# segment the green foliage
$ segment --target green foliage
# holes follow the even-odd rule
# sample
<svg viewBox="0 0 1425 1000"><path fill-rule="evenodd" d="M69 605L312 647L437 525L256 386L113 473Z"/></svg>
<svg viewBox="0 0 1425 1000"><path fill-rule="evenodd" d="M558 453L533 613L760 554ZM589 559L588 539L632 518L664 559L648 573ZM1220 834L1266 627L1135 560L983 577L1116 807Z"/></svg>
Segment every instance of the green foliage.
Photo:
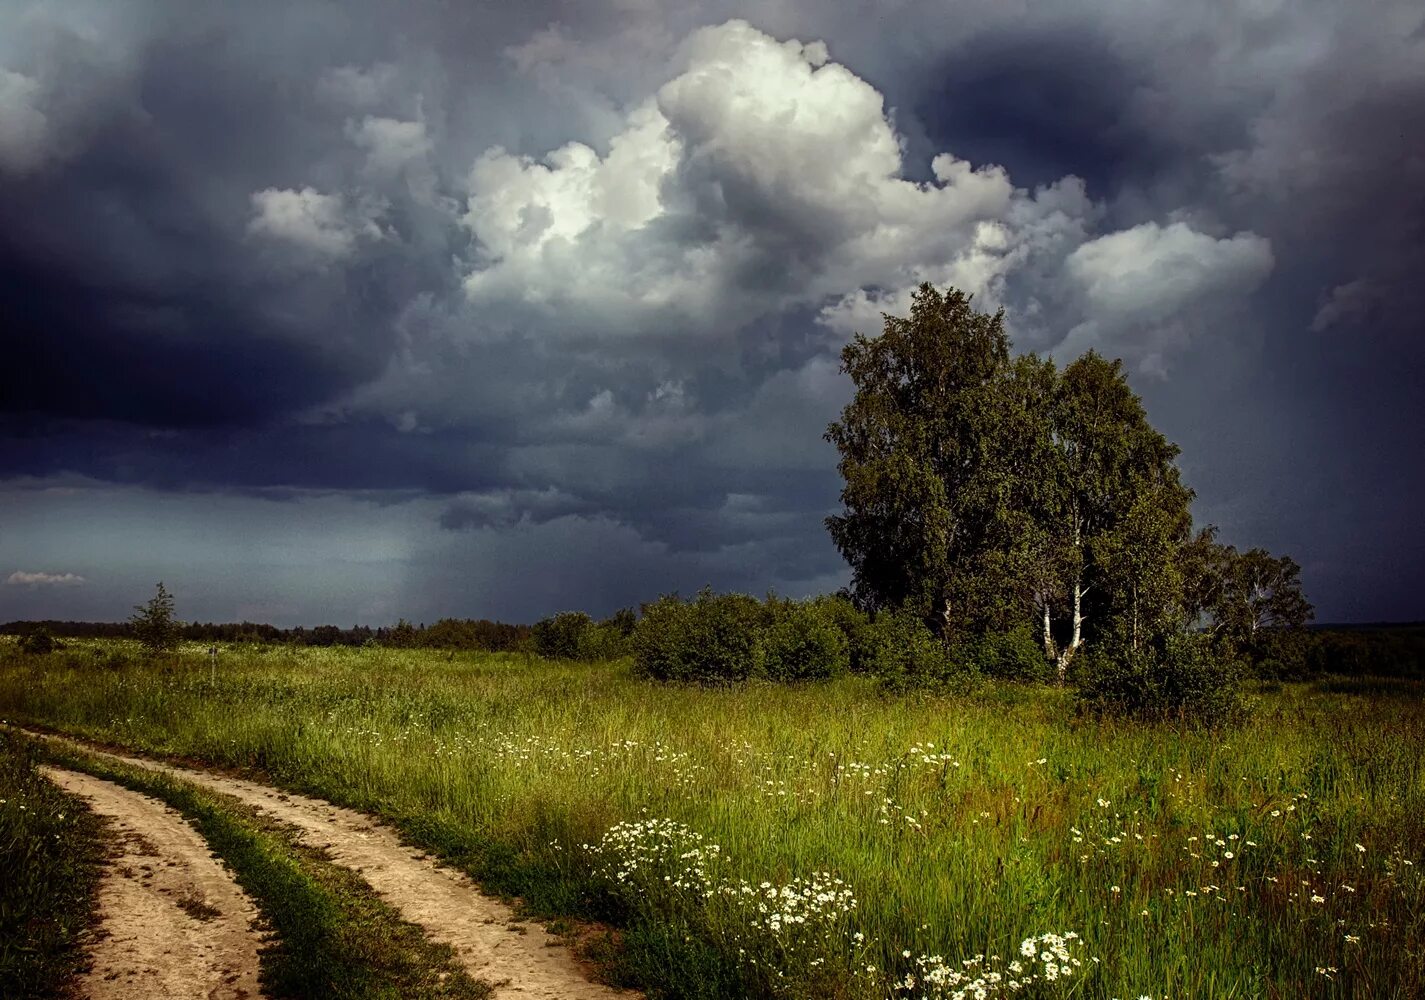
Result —
<svg viewBox="0 0 1425 1000"><path fill-rule="evenodd" d="M762 675L761 641L766 622L765 610L755 598L740 594L715 594L706 587L689 603L674 595L666 595L646 606L632 637L635 668L642 676L665 681L694 681L713 684L731 683Z"/></svg>
<svg viewBox="0 0 1425 1000"><path fill-rule="evenodd" d="M1303 631L1315 612L1301 589L1299 565L1289 557L1274 557L1259 547L1240 553L1235 547L1217 542L1215 527L1204 528L1183 550L1180 563L1185 584L1185 612L1191 621L1205 624L1224 654L1241 656L1251 664L1254 673L1264 678L1287 679L1305 676L1313 670L1309 660L1312 641Z"/></svg>
<svg viewBox="0 0 1425 1000"><path fill-rule="evenodd" d="M417 646L419 633L415 626L402 616L391 629L387 630L381 640L381 644L390 648L409 649Z"/></svg>
<svg viewBox="0 0 1425 1000"><path fill-rule="evenodd" d="M1358 676L1405 677L1425 677L1425 627L1417 625L1406 627L1334 629L1314 630L1306 634L1305 653L1305 669L1310 674L1336 673Z"/></svg>
<svg viewBox="0 0 1425 1000"><path fill-rule="evenodd" d="M1303 680L1318 672L1314 670L1310 658L1314 637L1303 628L1273 628L1260 631L1250 649L1248 661L1252 674L1259 678L1278 681Z"/></svg>
<svg viewBox="0 0 1425 1000"><path fill-rule="evenodd" d="M848 666L853 673L865 673L870 671L870 660L874 652L869 617L844 594L825 595L815 598L812 602L821 614L841 632L846 643Z"/></svg>
<svg viewBox="0 0 1425 1000"><path fill-rule="evenodd" d="M1142 401L1128 384L1123 365L1090 351L1064 368L1051 403L1049 462L1045 469L1047 503L1041 512L1058 581L1040 602L1069 613L1069 630L1058 663L1068 665L1079 646L1121 630L1133 645L1158 639L1180 627L1181 580L1176 571L1178 549L1189 535L1192 492L1182 484L1174 461L1180 450L1149 424Z"/></svg>
<svg viewBox="0 0 1425 1000"><path fill-rule="evenodd" d="M579 659L588 633L594 626L592 618L587 613L570 611L556 614L540 620L534 625L532 633L533 650L539 655L548 659Z"/></svg>
<svg viewBox="0 0 1425 1000"><path fill-rule="evenodd" d="M982 673L996 679L1021 682L1047 682L1053 679L1053 667L1045 657L1042 641L1027 624L1009 630L990 632L977 639L973 644L975 662Z"/></svg>
<svg viewBox="0 0 1425 1000"><path fill-rule="evenodd" d="M1091 647L1076 673L1081 705L1092 713L1122 716L1148 721L1173 721L1215 727L1238 720L1242 711L1239 693L1241 667L1236 661L1223 657L1207 636L1188 633L1169 635L1159 644L1142 644L1135 648L1124 641L1103 642Z"/></svg>
<svg viewBox="0 0 1425 1000"><path fill-rule="evenodd" d="M826 521L833 540L852 567L855 600L868 609L907 607L945 636L1007 632L1049 616L1056 621L1045 656L1066 666L1083 643L1121 628L1137 641L1159 639L1182 626L1183 580L1177 552L1189 536L1191 491L1181 483L1175 461L1179 450L1152 427L1121 363L1089 352L1059 371L1051 361L1029 355L1011 359L1001 314L978 313L964 293L921 286L907 318L887 316L880 337L856 336L842 352L842 367L856 385L855 397L825 435L839 450L845 512Z"/></svg>
<svg viewBox="0 0 1425 1000"><path fill-rule="evenodd" d="M130 626L134 636L148 653L153 654L171 651L177 646L181 633L181 623L174 618L175 604L161 580L157 585L155 595L145 604L134 607L135 613L130 619Z"/></svg>
<svg viewBox="0 0 1425 1000"><path fill-rule="evenodd" d="M786 601L769 599L766 609L768 623L762 638L762 663L767 678L779 681L794 681L830 678L844 673L849 669L848 641L837 621L819 603Z"/></svg>
<svg viewBox="0 0 1425 1000"><path fill-rule="evenodd" d="M631 607L625 607L617 610L600 624L619 638L626 639L631 637L636 627L638 619L637 612Z"/></svg>
<svg viewBox="0 0 1425 1000"><path fill-rule="evenodd" d="M1009 364L1009 344L1001 314L989 315L973 310L970 297L954 289L944 295L925 283L914 296L910 318L886 317L883 334L872 339L859 334L841 351L842 369L856 385L856 395L825 435L839 450L845 513L826 519L833 541L851 566L857 603L872 610L909 606L919 615L939 614L947 604L957 618L966 614L958 587L979 578L985 528L995 505L995 486L1010 483L991 468L997 456L983 446L985 438L997 425L1001 380Z"/></svg>
<svg viewBox="0 0 1425 1000"><path fill-rule="evenodd" d="M602 622L596 622L585 612L564 612L544 618L535 624L531 631L532 651L547 659L560 659L590 662L620 658L630 654L631 638L638 619L632 609L624 608Z"/></svg>
<svg viewBox="0 0 1425 1000"><path fill-rule="evenodd" d="M963 692L973 686L978 674L972 656L962 650L950 648L926 626L920 616L910 607L879 613L870 626L870 647L869 671L878 677L885 688L892 691L919 689Z"/></svg>
<svg viewBox="0 0 1425 1000"><path fill-rule="evenodd" d="M25 634L20 641L20 647L23 652L33 655L44 655L62 647L47 628L41 627Z"/></svg>
<svg viewBox="0 0 1425 1000"><path fill-rule="evenodd" d="M81 935L90 921L101 872L103 827L80 799L69 796L36 772L33 748L27 741L0 730L0 873L0 997L60 996L63 982L82 963Z"/></svg>

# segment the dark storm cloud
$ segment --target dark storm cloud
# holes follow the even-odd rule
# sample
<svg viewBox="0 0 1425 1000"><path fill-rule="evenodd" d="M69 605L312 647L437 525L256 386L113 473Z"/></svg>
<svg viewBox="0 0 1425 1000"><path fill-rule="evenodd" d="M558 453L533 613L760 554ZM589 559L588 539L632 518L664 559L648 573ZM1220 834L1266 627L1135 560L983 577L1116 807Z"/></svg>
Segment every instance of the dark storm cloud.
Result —
<svg viewBox="0 0 1425 1000"><path fill-rule="evenodd" d="M330 153L342 144L340 119L316 117L304 85L260 70L260 56L219 33L218 26L140 41L125 60L59 25L33 25L35 72L50 132L36 141L52 148L27 170L14 163L0 190L0 309L13 361L3 375L3 407L30 415L116 420L173 428L262 422L330 397L378 375L394 343L389 321L405 298L441 279L395 238L342 269L300 268L247 233L252 192L271 184L340 172Z"/></svg>
<svg viewBox="0 0 1425 1000"><path fill-rule="evenodd" d="M1114 50L1096 27L1086 24L1065 27L998 28L967 40L930 68L914 110L936 148L951 148L975 162L1003 164L1019 184L1048 184L1069 172L1085 179L1091 195L1099 196L1117 189L1126 179L1148 176L1172 162L1172 134L1157 134L1149 123L1136 121L1132 103L1136 88L1147 80L1148 68L1131 62Z"/></svg>
<svg viewBox="0 0 1425 1000"><path fill-rule="evenodd" d="M1232 540L1293 551L1325 612L1371 606L1425 614L1398 594L1398 553L1419 549L1420 531L1393 499L1422 489L1416 393L1425 347L1411 324L1421 311L1425 78L1420 12L1401 2L1362 13L1337 2L1222 8L1082 1L1024 13L997 3L906 4L869 21L857 5L707 5L258 4L227 8L67 3L19 9L0 51L0 329L0 476L295 500L343 492L434 532L424 574L452 592L438 559L506 558L518 538L530 563L563 568L517 592L529 608L579 604L579 586L632 597L639 579L658 587L833 580L841 569L820 525L836 500L835 455L819 436L849 394L834 353L853 328L872 332L920 280L960 284L1008 308L1019 347L1123 353L1157 420L1181 443L1200 508ZM1351 538L1363 531L1399 541L1355 560Z"/></svg>

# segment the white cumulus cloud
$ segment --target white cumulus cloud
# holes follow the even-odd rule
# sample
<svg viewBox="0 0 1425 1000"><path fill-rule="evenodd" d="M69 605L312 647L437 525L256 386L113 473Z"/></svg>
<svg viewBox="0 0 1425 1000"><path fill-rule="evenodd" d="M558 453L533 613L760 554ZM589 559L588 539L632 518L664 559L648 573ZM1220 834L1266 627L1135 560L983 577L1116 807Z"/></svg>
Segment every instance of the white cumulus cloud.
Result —
<svg viewBox="0 0 1425 1000"><path fill-rule="evenodd" d="M321 258L335 260L351 256L362 239L381 239L382 233L375 220L381 206L369 200L353 201L340 194L323 194L310 186L300 190L269 188L252 193L251 200L254 214L249 223L249 232L284 242Z"/></svg>
<svg viewBox="0 0 1425 1000"><path fill-rule="evenodd" d="M36 80L23 74L0 68L0 170L19 175L30 173L42 165L49 154L50 126L47 116L39 107L40 86Z"/></svg>
<svg viewBox="0 0 1425 1000"><path fill-rule="evenodd" d="M367 168L379 177L394 176L410 163L424 159L432 152L433 144L427 133L425 122L420 120L408 120L368 115L359 122L348 122L347 133L353 142L367 154Z"/></svg>
<svg viewBox="0 0 1425 1000"><path fill-rule="evenodd" d="M1165 349L1186 334L1180 318L1190 310L1206 315L1230 305L1252 291L1266 279L1275 264L1270 241L1249 231L1218 239L1179 222L1164 226L1149 222L1086 242L1066 257L1066 273L1082 296L1086 318L1072 329L1058 351L1067 357L1089 348L1129 356L1145 370L1162 374Z"/></svg>
<svg viewBox="0 0 1425 1000"><path fill-rule="evenodd" d="M6 578L5 584L11 586L24 586L32 588L54 586L62 587L83 585L87 581L84 577L70 572L60 573L34 572L16 570Z"/></svg>
<svg viewBox="0 0 1425 1000"><path fill-rule="evenodd" d="M573 141L536 158L493 147L479 157L469 175L464 223L479 250L463 281L470 302L548 336L724 333L791 308L815 308L822 326L840 337L879 328L881 312L903 313L920 282L962 287L987 308L1015 299L1010 321L1020 346L1046 348L1068 336L1076 347L1105 346L1160 369L1178 316L1205 297L1240 298L1261 283L1274 262L1268 241L1250 232L1218 239L1181 222L1143 224L1120 233L1095 234L1104 213L1074 175L1027 191L994 164L974 165L946 151L932 158L928 181L910 179L903 142L880 91L833 59L823 43L776 39L740 20L694 31L678 49L675 76L631 108L604 151Z"/></svg>
<svg viewBox="0 0 1425 1000"><path fill-rule="evenodd" d="M977 168L948 154L936 158L929 184L905 179L902 145L878 90L832 60L822 42L779 41L739 20L693 32L680 51L683 71L630 111L603 154L580 142L569 143L537 159L490 148L473 166L464 221L484 253L465 281L466 294L478 304L512 306L549 315L577 311L583 325L657 332L676 319L679 329L724 328L790 305L813 304L868 286L907 284L920 266L944 265L971 246L982 222L1006 217L1024 196L998 167Z"/></svg>

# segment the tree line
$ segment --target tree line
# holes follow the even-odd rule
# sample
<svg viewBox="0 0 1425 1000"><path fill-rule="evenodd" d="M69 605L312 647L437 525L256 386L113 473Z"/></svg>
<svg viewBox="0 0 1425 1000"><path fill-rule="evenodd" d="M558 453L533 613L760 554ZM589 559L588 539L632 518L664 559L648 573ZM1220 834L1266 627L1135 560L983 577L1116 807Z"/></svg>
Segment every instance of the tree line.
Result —
<svg viewBox="0 0 1425 1000"><path fill-rule="evenodd" d="M481 619L446 618L429 625L399 620L395 625L376 627L360 625L345 629L334 625L282 628L260 622L208 623L174 621L171 630L163 630L160 645L185 641L231 644L242 643L322 647L375 645L396 648L427 648L497 652L522 650L528 645L533 626ZM42 633L57 638L112 638L143 639L133 619L123 622L101 622L46 620L16 620L0 625L0 633L26 637Z"/></svg>

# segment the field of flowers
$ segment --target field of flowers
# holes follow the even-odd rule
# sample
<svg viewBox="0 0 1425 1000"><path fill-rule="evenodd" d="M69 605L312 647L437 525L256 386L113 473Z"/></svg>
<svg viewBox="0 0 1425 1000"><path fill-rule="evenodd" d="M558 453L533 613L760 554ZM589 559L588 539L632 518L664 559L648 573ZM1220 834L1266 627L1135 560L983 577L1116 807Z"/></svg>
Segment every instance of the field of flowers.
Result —
<svg viewBox="0 0 1425 1000"><path fill-rule="evenodd" d="M720 690L653 685L633 678L625 664L569 665L500 655L336 649L223 651L215 671L195 652L155 666L116 655L116 644L79 645L39 658L0 645L0 716L157 753L263 770L276 782L387 815L421 841L542 914L596 917L619 928L619 945L605 955L613 974L667 996L968 997L1066 995L1109 998L1422 997L1425 982L1425 684L1297 685L1253 694L1254 721L1219 734L1078 720L1067 692L1005 685L966 699L885 696L858 678L802 687L759 685Z"/></svg>

